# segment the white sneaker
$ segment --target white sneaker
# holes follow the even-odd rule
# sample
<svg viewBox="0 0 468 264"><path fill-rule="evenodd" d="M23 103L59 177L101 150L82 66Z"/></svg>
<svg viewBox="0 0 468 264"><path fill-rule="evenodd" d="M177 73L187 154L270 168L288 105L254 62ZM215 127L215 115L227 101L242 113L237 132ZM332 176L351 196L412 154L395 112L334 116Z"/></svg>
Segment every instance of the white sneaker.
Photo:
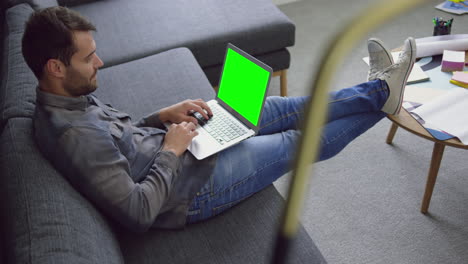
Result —
<svg viewBox="0 0 468 264"><path fill-rule="evenodd" d="M376 73L381 71L394 64L392 55L384 46L382 40L375 38L371 38L368 40L369 64L368 81L376 79Z"/></svg>
<svg viewBox="0 0 468 264"><path fill-rule="evenodd" d="M375 76L376 79L380 79L386 81L389 91L389 96L381 111L390 114L395 115L399 114L403 100L404 91L406 84L408 78L416 59L416 44L414 39L411 37L405 40L404 47L399 56L398 61L394 64L381 71L376 73Z"/></svg>

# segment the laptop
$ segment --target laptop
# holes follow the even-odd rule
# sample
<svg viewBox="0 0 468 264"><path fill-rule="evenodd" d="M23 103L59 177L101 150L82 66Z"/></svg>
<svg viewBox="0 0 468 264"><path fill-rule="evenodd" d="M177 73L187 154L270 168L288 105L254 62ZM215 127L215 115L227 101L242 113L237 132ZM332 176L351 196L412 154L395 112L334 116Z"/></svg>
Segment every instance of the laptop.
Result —
<svg viewBox="0 0 468 264"><path fill-rule="evenodd" d="M228 43L226 52L217 95L215 99L206 102L214 114L205 124L198 123L197 127L198 135L193 139L188 149L197 159L201 160L257 134L272 73L272 68L263 63L230 43Z"/></svg>

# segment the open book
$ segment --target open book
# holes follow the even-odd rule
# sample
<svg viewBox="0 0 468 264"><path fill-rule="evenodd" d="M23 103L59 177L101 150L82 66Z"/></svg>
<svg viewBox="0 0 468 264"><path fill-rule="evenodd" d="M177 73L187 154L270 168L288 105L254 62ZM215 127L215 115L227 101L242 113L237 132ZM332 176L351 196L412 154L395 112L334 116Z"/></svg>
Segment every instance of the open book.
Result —
<svg viewBox="0 0 468 264"><path fill-rule="evenodd" d="M436 8L443 11L450 13L461 15L462 14L468 13L468 1L462 1L457 3L450 1L446 1L440 4L435 7Z"/></svg>

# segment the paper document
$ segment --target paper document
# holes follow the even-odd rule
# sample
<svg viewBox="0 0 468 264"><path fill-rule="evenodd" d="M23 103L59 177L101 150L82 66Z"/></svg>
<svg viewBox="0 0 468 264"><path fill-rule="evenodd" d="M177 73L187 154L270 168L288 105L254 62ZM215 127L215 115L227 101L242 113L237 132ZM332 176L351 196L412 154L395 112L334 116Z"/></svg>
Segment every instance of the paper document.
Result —
<svg viewBox="0 0 468 264"><path fill-rule="evenodd" d="M407 84L421 82L429 80L429 76L425 73L417 63L415 63L409 77L408 76ZM398 57L400 52L391 52L394 62L398 61ZM368 65L369 63L369 57L364 57L363 59Z"/></svg>
<svg viewBox="0 0 468 264"><path fill-rule="evenodd" d="M448 92L447 90L428 88L430 87L424 87L414 86L408 85L410 86L406 86L404 93L404 101L407 101L420 104L424 104L428 103L433 100L435 100L443 95Z"/></svg>
<svg viewBox="0 0 468 264"><path fill-rule="evenodd" d="M468 113L467 109L468 101L468 90L463 88L454 88L440 97L421 106L412 111L414 113L421 117L425 121L435 126L439 129L458 137L463 144L468 145Z"/></svg>

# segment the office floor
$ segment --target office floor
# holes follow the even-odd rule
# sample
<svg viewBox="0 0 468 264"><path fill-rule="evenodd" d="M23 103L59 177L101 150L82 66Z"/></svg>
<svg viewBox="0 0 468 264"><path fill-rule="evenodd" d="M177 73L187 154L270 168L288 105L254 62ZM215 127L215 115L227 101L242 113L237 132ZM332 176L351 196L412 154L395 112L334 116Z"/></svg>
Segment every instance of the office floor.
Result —
<svg viewBox="0 0 468 264"><path fill-rule="evenodd" d="M398 130L393 145L386 145L385 140L391 122L385 119L356 140L334 158L314 165L304 210L301 221L329 263L468 263L468 167L468 151L446 148L428 214L424 215L419 212L431 156L433 144L401 129ZM296 25L296 45L289 49L293 60L288 74L289 96L308 95L308 79L318 66L318 61L325 46L341 25L375 1L367 0L336 0L304 0L278 6ZM432 35L432 21L433 16L454 17L453 33L467 33L468 15L461 16L453 15L436 10L434 6L443 0L430 0L427 4L388 23L370 34L383 40L389 48L398 47L408 35L417 38ZM361 58L367 56L366 39L363 39L344 61L332 90L364 82L368 68ZM286 194L287 184L290 176L286 175L275 183L282 194ZM279 94L279 78L272 80L271 94Z"/></svg>

